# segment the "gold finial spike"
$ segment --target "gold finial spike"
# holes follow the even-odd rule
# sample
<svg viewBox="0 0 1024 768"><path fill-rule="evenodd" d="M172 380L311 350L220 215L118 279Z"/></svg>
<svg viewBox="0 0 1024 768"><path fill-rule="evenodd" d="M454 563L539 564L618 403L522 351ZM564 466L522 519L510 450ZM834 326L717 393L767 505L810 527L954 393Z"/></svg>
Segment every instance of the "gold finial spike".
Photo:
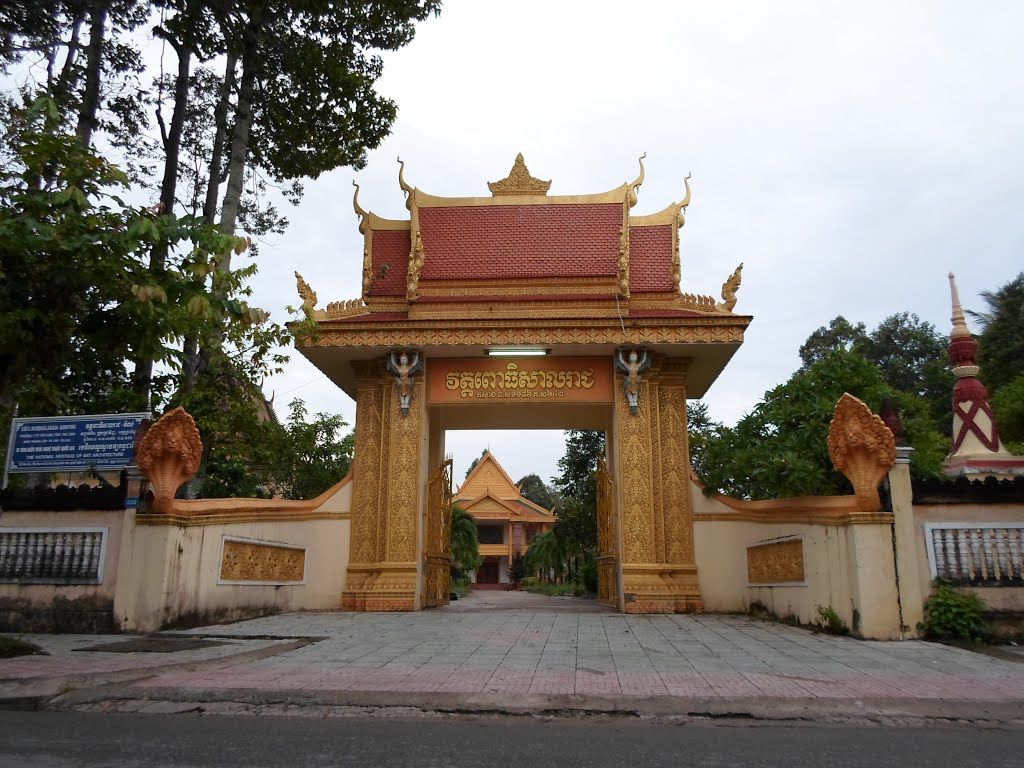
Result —
<svg viewBox="0 0 1024 768"><path fill-rule="evenodd" d="M296 285L298 294L302 300L302 308L311 313L315 308L318 298L315 292L299 273L295 270Z"/></svg>
<svg viewBox="0 0 1024 768"><path fill-rule="evenodd" d="M692 172L689 172L687 176L684 178L685 194L684 199L679 204L680 208L685 211L691 200L691 191L690 180L692 176Z"/></svg>
<svg viewBox="0 0 1024 768"><path fill-rule="evenodd" d="M400 166L399 175L399 184L406 197L406 205L407 209L411 210L414 188L407 183L404 178L404 170L405 162L399 157L396 159Z"/></svg>
<svg viewBox="0 0 1024 768"><path fill-rule="evenodd" d="M677 228L681 228L685 223L685 213L691 199L691 194L690 179L693 173L688 173L684 180L685 192L685 196L680 202L676 204L677 213L676 218L676 224Z"/></svg>
<svg viewBox="0 0 1024 768"><path fill-rule="evenodd" d="M631 208L635 206L638 200L638 191L644 180L645 176L645 169L643 161L647 157L645 152L639 158L640 171L638 176L633 182L629 184L629 207Z"/></svg>
<svg viewBox="0 0 1024 768"><path fill-rule="evenodd" d="M531 176L524 160L522 153L518 153L512 168L507 177L495 182L488 182L488 187L493 196L508 195L546 195L551 184L551 180L541 180Z"/></svg>
<svg viewBox="0 0 1024 768"><path fill-rule="evenodd" d="M952 314L951 318L953 329L951 336L955 337L972 336L967 326L964 313L960 301L955 276L953 272L949 272L948 276L950 283L950 287L952 302Z"/></svg>
<svg viewBox="0 0 1024 768"><path fill-rule="evenodd" d="M353 202L353 207L356 214L360 219L359 230L361 234L365 234L369 213L360 206L358 199L360 188L359 184L353 179L352 183L354 187Z"/></svg>

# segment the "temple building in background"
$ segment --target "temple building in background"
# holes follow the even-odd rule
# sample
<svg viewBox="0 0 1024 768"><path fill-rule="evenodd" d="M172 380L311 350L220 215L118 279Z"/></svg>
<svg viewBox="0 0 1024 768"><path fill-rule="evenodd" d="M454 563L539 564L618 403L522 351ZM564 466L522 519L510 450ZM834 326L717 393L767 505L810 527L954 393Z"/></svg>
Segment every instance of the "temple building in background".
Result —
<svg viewBox="0 0 1024 768"><path fill-rule="evenodd" d="M525 554L532 536L551 529L557 519L553 509L546 509L524 497L492 453L488 449L472 469L453 500L476 520L482 563L475 575L476 588L499 588L504 584L510 583L509 570L515 555Z"/></svg>

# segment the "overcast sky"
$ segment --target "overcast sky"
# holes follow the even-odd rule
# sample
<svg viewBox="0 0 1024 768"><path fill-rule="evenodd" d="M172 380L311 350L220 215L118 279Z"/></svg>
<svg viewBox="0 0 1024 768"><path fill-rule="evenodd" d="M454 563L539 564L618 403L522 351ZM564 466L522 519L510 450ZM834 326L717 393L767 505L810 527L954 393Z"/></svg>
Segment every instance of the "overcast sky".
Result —
<svg viewBox="0 0 1024 768"><path fill-rule="evenodd" d="M254 300L283 322L285 305L298 303L291 271L298 269L326 302L360 296L362 239L350 204L353 177L362 185L361 204L382 216L406 217L394 158L404 158L408 182L436 195L487 195L486 181L504 177L521 150L533 175L552 180L551 195L601 192L636 177L638 155L647 152L647 174L634 215L654 212L682 196L682 178L692 170L693 197L681 235L684 291L718 295L721 284L741 260L745 265L737 312L755 316L742 347L705 398L713 417L732 423L799 366L798 348L808 334L838 314L872 326L891 313L911 310L945 331L949 326L948 270L956 271L965 306L980 309L979 292L1000 287L1024 268L1024 87L1024 3L558 2L446 0L441 16L420 24L414 43L387 58L379 89L400 106L393 132L358 174L345 168L311 182L286 234L263 242ZM515 480L532 471L549 480L563 451L561 432L450 432L447 440L460 481L470 460L488 445ZM284 373L267 383L283 416L292 397L303 397L312 409L342 413L354 423L354 403L296 352Z"/></svg>

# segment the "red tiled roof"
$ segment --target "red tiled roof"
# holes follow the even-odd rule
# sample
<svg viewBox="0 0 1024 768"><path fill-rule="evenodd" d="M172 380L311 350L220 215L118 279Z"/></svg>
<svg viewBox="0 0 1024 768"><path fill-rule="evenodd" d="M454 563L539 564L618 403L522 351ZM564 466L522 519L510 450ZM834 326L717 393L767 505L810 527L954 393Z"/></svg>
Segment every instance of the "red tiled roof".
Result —
<svg viewBox="0 0 1024 768"><path fill-rule="evenodd" d="M615 275L617 271L619 233L622 225L623 207L617 203L594 204L519 205L419 208L419 224L426 257L421 275L422 280L475 279L518 279L548 277L583 277Z"/></svg>
<svg viewBox="0 0 1024 768"><path fill-rule="evenodd" d="M672 224L650 226L630 227L630 260L629 273L631 293L676 291L671 276L672 246Z"/></svg>
<svg viewBox="0 0 1024 768"><path fill-rule="evenodd" d="M407 289L408 260L410 248L410 233L406 230L374 230L371 238L373 278L369 292L369 296L405 296ZM381 272L383 265L389 265L386 274L382 276Z"/></svg>
<svg viewBox="0 0 1024 768"><path fill-rule="evenodd" d="M486 302L491 301L505 302L512 301L518 302L529 301L553 301L561 303L568 301L583 301L587 300L600 301L610 301L615 299L616 294L612 293L602 294L575 294L571 295L559 294L545 294L517 295L511 298L507 295L483 294L453 297L445 296L421 296L417 299L418 303ZM481 288L482 292L489 289Z"/></svg>

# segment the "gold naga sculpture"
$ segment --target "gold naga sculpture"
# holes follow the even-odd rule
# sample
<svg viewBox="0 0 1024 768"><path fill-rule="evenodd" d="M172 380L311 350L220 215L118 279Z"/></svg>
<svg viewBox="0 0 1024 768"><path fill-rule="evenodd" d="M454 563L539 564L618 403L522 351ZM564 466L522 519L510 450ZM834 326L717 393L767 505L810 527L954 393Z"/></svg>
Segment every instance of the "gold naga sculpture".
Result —
<svg viewBox="0 0 1024 768"><path fill-rule="evenodd" d="M717 309L727 312L732 312L737 302L737 292L740 286L743 264L741 262L729 278L723 284L721 293L723 302L715 305Z"/></svg>
<svg viewBox="0 0 1024 768"><path fill-rule="evenodd" d="M298 294L302 300L301 308L308 314L313 313L318 300L317 294L305 280L299 272L295 270L296 285Z"/></svg>
<svg viewBox="0 0 1024 768"><path fill-rule="evenodd" d="M875 415L864 402L845 392L835 407L834 416L829 428L828 445L829 454L834 466L847 477L853 486L859 510L863 512L874 512L881 509L878 487L894 463L896 456L895 440L893 434L879 416Z"/></svg>
<svg viewBox="0 0 1024 768"><path fill-rule="evenodd" d="M150 427L139 446L136 459L138 466L151 483L154 493L152 512L168 515L174 511L176 491L193 477L199 468L203 450L200 434L193 418L180 406L166 413Z"/></svg>

